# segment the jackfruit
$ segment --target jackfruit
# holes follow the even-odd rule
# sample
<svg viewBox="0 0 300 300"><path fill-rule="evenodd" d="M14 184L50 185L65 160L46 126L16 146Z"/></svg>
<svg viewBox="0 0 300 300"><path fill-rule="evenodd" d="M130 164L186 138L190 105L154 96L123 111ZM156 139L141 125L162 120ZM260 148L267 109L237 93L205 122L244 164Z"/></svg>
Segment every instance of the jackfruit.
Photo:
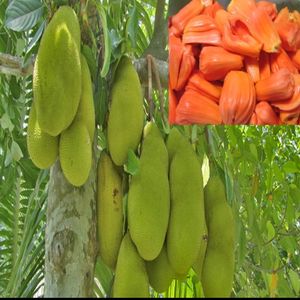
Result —
<svg viewBox="0 0 300 300"><path fill-rule="evenodd" d="M173 157L171 161L169 179L170 177L171 205L170 218L167 236L167 252L170 263L175 272L179 275L186 274L192 266L196 259L199 252L201 242L200 237L203 235L205 218L204 213L203 186L201 167L200 163L191 145L181 134L177 134L174 127L170 133L169 139L171 135L177 135L177 150L173 151L174 149L172 145L171 140L167 142L168 149Z"/></svg>
<svg viewBox="0 0 300 300"><path fill-rule="evenodd" d="M159 293L165 292L168 288L173 280L173 279L177 278L169 262L167 254L166 246L164 245L159 255L155 260L151 261L146 261L146 267L150 285Z"/></svg>
<svg viewBox="0 0 300 300"><path fill-rule="evenodd" d="M118 298L149 298L149 282L146 270L145 263L138 253L136 248L131 239L128 232L124 237L122 241L118 256L114 281L113 288L113 297Z"/></svg>
<svg viewBox="0 0 300 300"><path fill-rule="evenodd" d="M163 246L167 230L169 217L170 205L170 198L168 176L168 153L163 139L159 130L154 122L150 122L145 126L139 170L137 174L133 176L130 184L128 196L128 225L132 239L136 246L141 257L146 260L153 260L158 256Z"/></svg>
<svg viewBox="0 0 300 300"><path fill-rule="evenodd" d="M167 146L169 158L169 162L171 162L175 154L180 148L184 148L187 147L186 138L182 136L182 135L177 128L173 127L170 131L167 141Z"/></svg>
<svg viewBox="0 0 300 300"><path fill-rule="evenodd" d="M225 190L223 183L217 175L213 175L209 180L204 190L205 200L205 213L208 232L208 241L207 248L203 264L201 281L205 297L218 297L222 298L230 296L233 284L234 268L234 234L235 234L233 214L230 206L227 204Z"/></svg>
<svg viewBox="0 0 300 300"><path fill-rule="evenodd" d="M42 169L46 169L50 167L56 161L58 154L58 137L53 137L42 131L37 120L36 116L36 112L34 104L33 104L30 111L28 123L27 134L27 146L30 157L33 162L38 168Z"/></svg>
<svg viewBox="0 0 300 300"><path fill-rule="evenodd" d="M201 281L201 277L203 265L204 260L207 246L208 235L206 223L205 224L205 228L203 236L201 238L201 243L199 252L196 260L193 264L193 269L197 275L199 280L200 281Z"/></svg>
<svg viewBox="0 0 300 300"><path fill-rule="evenodd" d="M109 150L113 161L118 166L122 165L126 162L129 149L135 151L139 143L143 129L144 118L143 105L143 99L141 86L138 75L129 58L123 56L117 68L111 93L112 102L108 119L108 134L107 134Z"/></svg>
<svg viewBox="0 0 300 300"><path fill-rule="evenodd" d="M90 136L91 144L93 144L95 128L95 112L93 96L93 91L91 78L89 68L85 58L82 54L81 57L82 80L82 89L80 101L77 113L76 112L75 120L83 121L87 128Z"/></svg>
<svg viewBox="0 0 300 300"><path fill-rule="evenodd" d="M122 200L123 196L122 189L122 179L118 173L109 155L102 151L98 164L97 204L98 233L99 249L100 255L105 264L107 264L111 269L115 269L118 253L122 239L123 229L123 219Z"/></svg>
<svg viewBox="0 0 300 300"><path fill-rule="evenodd" d="M54 15L52 19L49 23L42 37L34 68L33 81L33 90L35 101L38 121L43 131L53 136L57 136L73 122L79 104L81 93L81 75L80 52L80 29L78 20L76 15L72 8L67 6L61 6Z"/></svg>
<svg viewBox="0 0 300 300"><path fill-rule="evenodd" d="M69 128L62 132L60 139L59 148L59 153L61 165L64 174L67 180L73 185L78 187L84 184L88 178L90 171L91 167L92 155L92 149L88 130L83 122L74 122Z"/></svg>

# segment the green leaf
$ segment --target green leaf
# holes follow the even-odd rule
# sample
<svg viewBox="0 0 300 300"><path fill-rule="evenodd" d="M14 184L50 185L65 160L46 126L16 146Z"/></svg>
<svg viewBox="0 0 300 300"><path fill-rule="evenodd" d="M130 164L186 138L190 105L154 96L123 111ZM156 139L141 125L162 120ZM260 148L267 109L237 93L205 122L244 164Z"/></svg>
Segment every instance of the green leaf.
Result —
<svg viewBox="0 0 300 300"><path fill-rule="evenodd" d="M101 20L104 38L104 52L105 50L104 56L104 60L101 72L101 77L106 77L109 71L110 63L111 59L112 47L109 32L106 13L104 9L100 3L96 1L94 1L98 10Z"/></svg>
<svg viewBox="0 0 300 300"><path fill-rule="evenodd" d="M272 240L275 236L275 230L271 222L269 220L266 225L267 227L267 237L268 241Z"/></svg>
<svg viewBox="0 0 300 300"><path fill-rule="evenodd" d="M30 29L35 26L41 17L43 13L44 7L43 3L39 0L13 0L9 5L6 11L6 17L5 26L15 31L25 31Z"/></svg>
<svg viewBox="0 0 300 300"><path fill-rule="evenodd" d="M44 30L46 26L46 22L44 21L43 21L39 28L36 32L32 39L31 38L30 42L26 48L26 54L28 54L37 43L41 37Z"/></svg>
<svg viewBox="0 0 300 300"><path fill-rule="evenodd" d="M296 173L300 171L299 168L294 161L289 161L285 163L283 167L284 171L287 173Z"/></svg>
<svg viewBox="0 0 300 300"><path fill-rule="evenodd" d="M0 124L3 130L7 129L11 132L13 131L14 127L13 123L11 122L10 118L7 113L5 113L0 120Z"/></svg>
<svg viewBox="0 0 300 300"><path fill-rule="evenodd" d="M134 4L132 8L130 9L129 16L127 23L126 30L131 43L133 48L136 48L137 44L136 43L136 37L138 33L138 18L136 6L135 2L134 0Z"/></svg>
<svg viewBox="0 0 300 300"><path fill-rule="evenodd" d="M128 159L126 164L125 165L125 171L130 174L133 175L134 175L138 172L139 168L139 159L135 154L133 150L129 149L128 154Z"/></svg>
<svg viewBox="0 0 300 300"><path fill-rule="evenodd" d="M288 272L289 276L290 279L294 290L295 290L296 295L299 295L300 289L300 278L299 274L294 271L295 270L290 269Z"/></svg>
<svg viewBox="0 0 300 300"><path fill-rule="evenodd" d="M13 160L18 161L23 157L23 155L22 150L21 150L19 145L14 141L13 140L11 147L11 153Z"/></svg>

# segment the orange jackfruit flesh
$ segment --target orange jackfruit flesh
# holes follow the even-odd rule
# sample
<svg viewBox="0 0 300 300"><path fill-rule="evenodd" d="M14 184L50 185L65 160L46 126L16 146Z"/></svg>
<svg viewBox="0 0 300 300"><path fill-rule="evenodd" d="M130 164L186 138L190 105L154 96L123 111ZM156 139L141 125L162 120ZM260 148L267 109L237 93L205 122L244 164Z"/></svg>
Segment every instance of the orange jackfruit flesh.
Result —
<svg viewBox="0 0 300 300"><path fill-rule="evenodd" d="M244 124L248 123L253 113L256 104L255 91L254 84L250 77L246 72L240 71L230 71L225 78L223 87L220 99L220 110L222 118L224 124Z"/></svg>
<svg viewBox="0 0 300 300"><path fill-rule="evenodd" d="M273 106L278 108L282 111L288 111L299 110L300 108L300 76L298 73L297 75L293 75L295 83L295 86L293 96L292 94L291 98L281 101L274 101L272 104Z"/></svg>
<svg viewBox="0 0 300 300"><path fill-rule="evenodd" d="M270 61L270 55L267 53L263 51L261 51L259 59L259 64L260 80L264 79L269 78L271 74Z"/></svg>
<svg viewBox="0 0 300 300"><path fill-rule="evenodd" d="M257 104L255 108L255 112L257 119L257 124L260 125L275 125L279 124L279 121L277 116L275 112L271 106L268 102L262 101Z"/></svg>
<svg viewBox="0 0 300 300"><path fill-rule="evenodd" d="M284 100L289 98L293 95L294 91L295 84L293 74L287 69L283 68L276 72L271 74L269 78L263 79L257 82L255 87L256 89L256 96L259 101L275 101Z"/></svg>
<svg viewBox="0 0 300 300"><path fill-rule="evenodd" d="M295 52L293 52L289 53L289 55L293 63L298 70L300 70L300 49Z"/></svg>
<svg viewBox="0 0 300 300"><path fill-rule="evenodd" d="M249 12L250 12L255 9L256 5L255 0L231 0L227 8L228 12L235 15L239 15L245 19L245 20L249 20Z"/></svg>
<svg viewBox="0 0 300 300"><path fill-rule="evenodd" d="M186 25L194 16L196 16L201 13L204 8L204 6L201 0L192 0L177 13L176 15L172 16L171 21L173 26L177 29L179 34L183 32Z"/></svg>
<svg viewBox="0 0 300 300"><path fill-rule="evenodd" d="M271 72L276 72L283 68L287 68L290 72L294 74L298 74L298 70L296 66L293 63L289 56L282 47L280 50L278 53L271 53L269 57L270 57L270 62Z"/></svg>
<svg viewBox="0 0 300 300"><path fill-rule="evenodd" d="M208 15L213 18L214 18L218 10L219 10L223 9L222 5L218 2L214 2L214 3L206 7L205 8L202 13L202 14L207 15Z"/></svg>
<svg viewBox="0 0 300 300"><path fill-rule="evenodd" d="M243 66L243 56L229 52L222 47L206 46L201 49L200 56L199 69L203 74L205 78L210 81L219 80L223 80L227 73L232 70L240 70Z"/></svg>
<svg viewBox="0 0 300 300"><path fill-rule="evenodd" d="M171 88L169 85L169 122L170 124L174 124L175 123L176 115L176 109L178 101L175 93Z"/></svg>
<svg viewBox="0 0 300 300"><path fill-rule="evenodd" d="M245 68L247 72L250 76L253 82L257 83L260 79L260 77L259 62L257 58L250 57L246 57L245 56L244 61Z"/></svg>
<svg viewBox="0 0 300 300"><path fill-rule="evenodd" d="M198 72L193 74L190 78L186 87L186 90L191 89L196 91L205 96L218 103L221 93L221 88L206 80L201 72Z"/></svg>
<svg viewBox="0 0 300 300"><path fill-rule="evenodd" d="M193 70L195 65L195 58L193 54L192 47L191 45L184 45L183 48L182 60L181 61L180 68L178 76L177 83L176 87L174 89L177 91L181 91L179 90L183 89Z"/></svg>
<svg viewBox="0 0 300 300"><path fill-rule="evenodd" d="M280 112L280 119L283 124L290 125L297 125L299 122L300 112Z"/></svg>
<svg viewBox="0 0 300 300"><path fill-rule="evenodd" d="M225 24L224 23L223 40L222 38L224 48L237 54L253 57L258 57L260 53L262 47L262 43L257 41L251 34L249 30L248 25L238 16L230 16Z"/></svg>
<svg viewBox="0 0 300 300"><path fill-rule="evenodd" d="M263 48L262 48L265 52L270 53L278 52L279 48L280 48L281 42L279 35L276 29L274 24L268 14L264 10L257 7L253 9L253 10L249 12L249 19L248 23L249 29L254 38L263 44Z"/></svg>
<svg viewBox="0 0 300 300"><path fill-rule="evenodd" d="M285 50L290 51L297 51L297 50L300 46L300 25L297 21L289 11L288 7L284 7L279 13L274 22L274 23L282 42L282 46Z"/></svg>
<svg viewBox="0 0 300 300"><path fill-rule="evenodd" d="M180 69L180 65L182 60L183 52L183 46L180 38L179 38L174 35L169 35L169 78L170 84L172 89L175 89L177 86L178 78Z"/></svg>
<svg viewBox="0 0 300 300"><path fill-rule="evenodd" d="M184 44L194 43L201 44L220 45L221 41L221 34L217 28L213 18L207 15L199 15L190 20L190 21L186 26L184 31L182 40Z"/></svg>
<svg viewBox="0 0 300 300"><path fill-rule="evenodd" d="M277 9L276 4L268 1L258 1L256 4L257 7L263 10L268 14L272 21L273 20L277 17L278 12Z"/></svg>
<svg viewBox="0 0 300 300"><path fill-rule="evenodd" d="M188 89L183 95L180 100L176 110L176 123L179 124L221 124L221 117L218 105L212 100L208 98L193 90Z"/></svg>

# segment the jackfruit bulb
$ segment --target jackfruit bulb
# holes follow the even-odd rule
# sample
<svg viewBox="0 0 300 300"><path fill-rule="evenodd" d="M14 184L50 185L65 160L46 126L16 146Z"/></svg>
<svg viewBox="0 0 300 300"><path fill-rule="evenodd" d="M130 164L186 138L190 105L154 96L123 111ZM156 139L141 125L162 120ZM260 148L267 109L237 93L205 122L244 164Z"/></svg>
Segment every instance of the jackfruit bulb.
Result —
<svg viewBox="0 0 300 300"><path fill-rule="evenodd" d="M159 255L155 260L151 261L146 261L146 267L149 279L149 282L153 289L154 288L156 292L161 293L166 291L170 285L172 281L176 278L176 275L173 270L169 262L169 260L167 254L166 246L164 245Z"/></svg>
<svg viewBox="0 0 300 300"><path fill-rule="evenodd" d="M84 123L79 121L73 123L69 128L62 132L60 139L59 146L59 153L61 166L64 174L67 180L73 185L78 187L84 184L88 178L90 173L92 158L92 150L89 133Z"/></svg>
<svg viewBox="0 0 300 300"><path fill-rule="evenodd" d="M80 29L78 20L76 15L72 8L67 6L61 6L54 15L46 28L41 41L34 68L33 81L33 92L36 106L38 122L43 131L53 136L57 136L64 130L69 127L73 120L77 111L81 95L81 74L80 51Z"/></svg>
<svg viewBox="0 0 300 300"><path fill-rule="evenodd" d="M154 260L159 254L163 246L168 226L170 206L170 200L168 176L168 153L163 139L159 130L154 122L150 122L145 126L139 170L136 175L133 176L130 184L128 196L128 225L132 239L136 246L141 257L146 260Z"/></svg>
<svg viewBox="0 0 300 300"><path fill-rule="evenodd" d="M109 155L102 151L98 164L97 195L97 218L99 249L100 255L105 264L107 264L111 269L115 269L118 253L122 239L123 229L123 219L122 200L123 196L122 189L122 179L116 169Z"/></svg>
<svg viewBox="0 0 300 300"><path fill-rule="evenodd" d="M131 239L128 232L124 237L122 241L118 256L114 281L113 286L113 297L118 298L149 298L149 282L146 270L145 263L138 253L136 248Z"/></svg>
<svg viewBox="0 0 300 300"><path fill-rule="evenodd" d="M205 297L221 297L219 298L229 297L231 293L233 284L234 268L234 242L235 226L231 207L227 204L225 190L223 183L217 175L213 175L209 180L204 190L205 198L205 211L208 234L208 242L205 256L203 264L201 280Z"/></svg>
<svg viewBox="0 0 300 300"><path fill-rule="evenodd" d="M30 158L37 167L41 169L46 169L52 166L56 160L58 155L58 137L54 137L42 131L37 120L36 116L36 112L34 104L33 104L30 111L28 123L27 134L27 146Z"/></svg>
<svg viewBox="0 0 300 300"><path fill-rule="evenodd" d="M178 148L174 151L170 166L170 177L171 205L170 218L167 236L167 252L170 263L175 272L179 275L186 274L192 266L196 259L199 252L201 242L200 237L203 236L205 219L204 215L203 182L200 163L191 145L182 135L175 132L178 137ZM173 128L170 133L170 137L173 131L178 129ZM167 142L168 148L173 148Z"/></svg>
<svg viewBox="0 0 300 300"><path fill-rule="evenodd" d="M111 105L108 120L108 131L107 136L109 149L112 159L116 165L121 166L126 162L129 149L135 151L139 143L143 129L144 118L142 90L138 75L129 58L123 56L117 68L111 93Z"/></svg>
<svg viewBox="0 0 300 300"><path fill-rule="evenodd" d="M75 119L84 122L88 130L90 136L91 144L93 144L95 128L95 112L93 96L93 90L90 72L89 67L85 58L81 53L82 82L82 91L79 106L76 115Z"/></svg>

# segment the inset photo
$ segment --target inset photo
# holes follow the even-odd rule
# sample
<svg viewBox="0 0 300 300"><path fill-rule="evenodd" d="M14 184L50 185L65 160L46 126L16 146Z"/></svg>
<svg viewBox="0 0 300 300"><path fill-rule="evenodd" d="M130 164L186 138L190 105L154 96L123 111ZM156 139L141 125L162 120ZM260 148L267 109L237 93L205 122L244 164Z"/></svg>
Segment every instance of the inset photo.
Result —
<svg viewBox="0 0 300 300"><path fill-rule="evenodd" d="M230 1L198 0L193 0L188 3L169 19L169 123L181 125L194 124L218 124L231 125L238 124L261 125L300 125L300 11L300 4L289 1L276 5L275 1L235 0Z"/></svg>

